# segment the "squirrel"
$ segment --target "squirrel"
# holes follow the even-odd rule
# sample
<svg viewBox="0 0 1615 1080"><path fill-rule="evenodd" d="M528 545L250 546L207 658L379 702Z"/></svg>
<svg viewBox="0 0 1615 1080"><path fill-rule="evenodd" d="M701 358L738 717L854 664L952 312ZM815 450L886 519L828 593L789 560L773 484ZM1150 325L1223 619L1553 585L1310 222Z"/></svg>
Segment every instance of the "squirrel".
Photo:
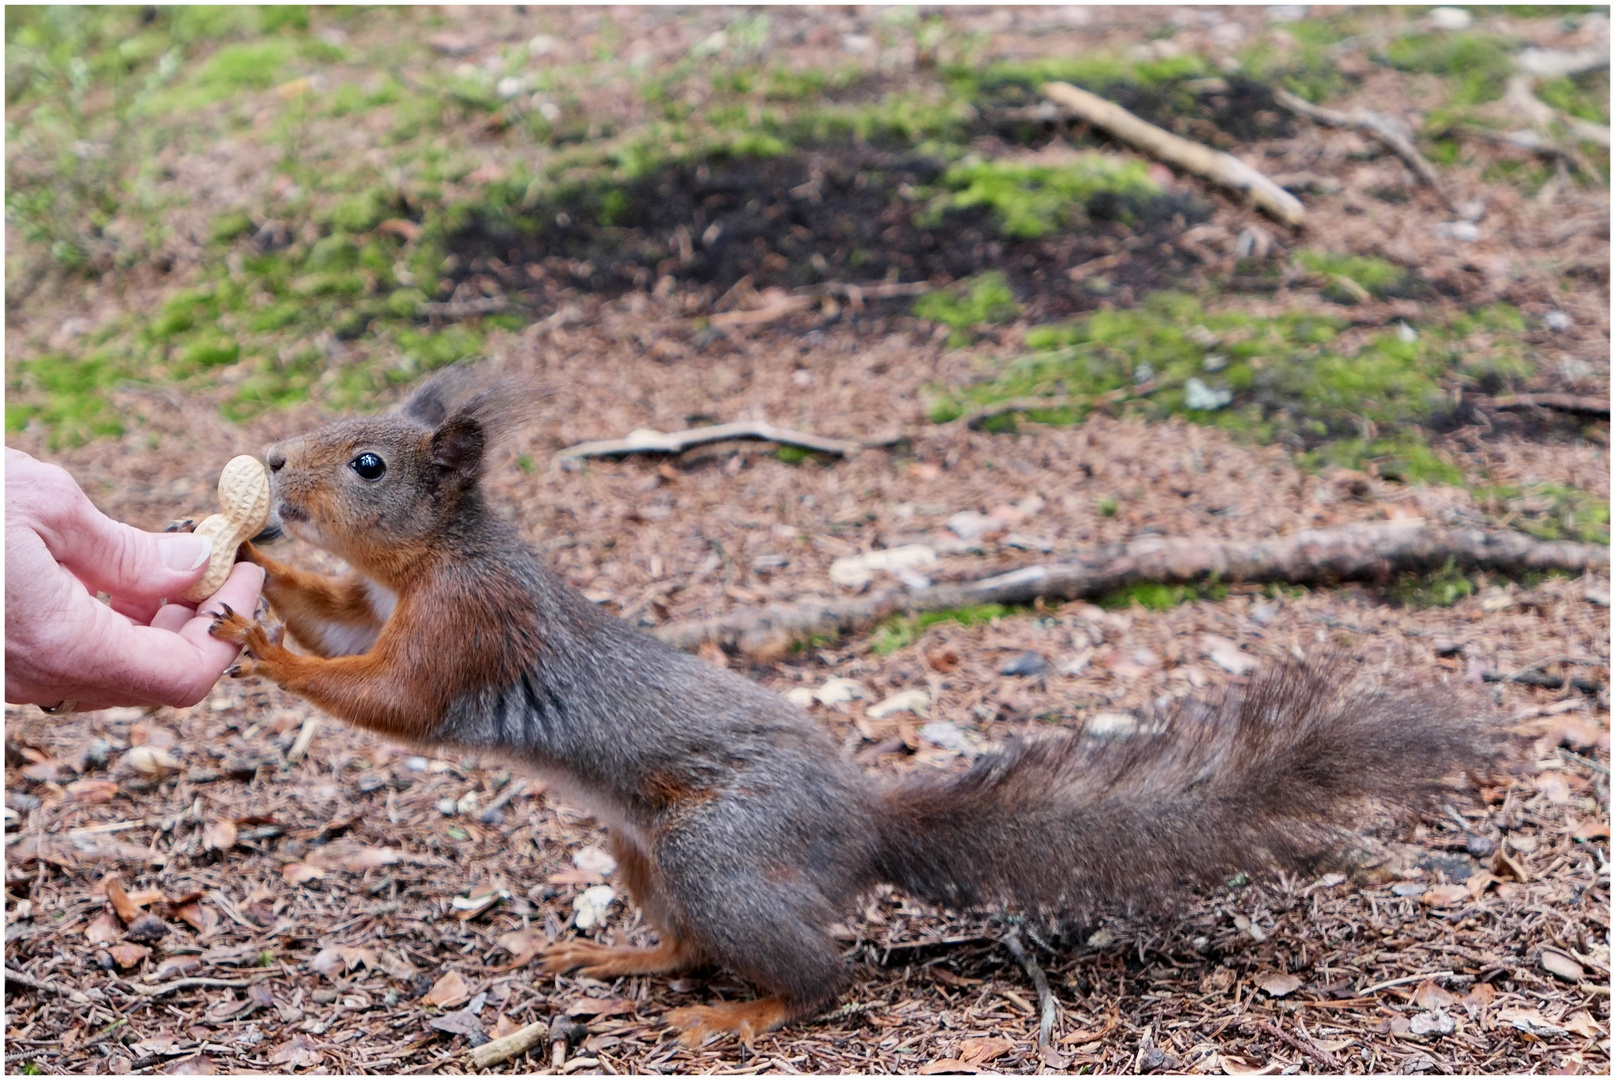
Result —
<svg viewBox="0 0 1615 1080"><path fill-rule="evenodd" d="M553 943L542 956L542 970L605 979L722 966L762 988L759 999L675 1008L666 1017L691 1045L723 1032L744 1038L826 1009L851 978L830 929L881 882L928 901L962 909L1004 904L1047 914L1139 907L1245 870L1313 868L1373 800L1414 810L1442 791L1442 777L1486 760L1473 720L1448 692L1347 692L1336 673L1286 666L1210 706L1192 706L1120 740L1054 732L981 755L967 771L876 781L843 757L823 726L762 685L670 646L591 603L547 567L509 521L486 503L479 483L492 441L519 396L506 387L476 389L458 368L425 382L397 412L335 422L267 451L275 510L284 531L342 558L353 572L337 579L290 568L247 543L238 555L265 568L264 594L275 616L311 654L293 653L259 623L227 608L217 612L211 633L245 647L232 676L265 678L351 724L409 743L503 753L593 811L605 826L626 889L661 937L656 947L609 946L584 938Z"/></svg>

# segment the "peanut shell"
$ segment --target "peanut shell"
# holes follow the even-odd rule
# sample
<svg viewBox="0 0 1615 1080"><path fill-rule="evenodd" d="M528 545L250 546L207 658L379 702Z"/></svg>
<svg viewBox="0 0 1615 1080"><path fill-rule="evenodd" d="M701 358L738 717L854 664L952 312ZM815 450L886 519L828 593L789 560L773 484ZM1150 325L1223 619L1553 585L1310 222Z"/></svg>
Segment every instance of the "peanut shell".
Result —
<svg viewBox="0 0 1615 1080"><path fill-rule="evenodd" d="M184 599L196 604L208 598L221 586L231 571L240 544L260 532L268 522L271 498L268 476L261 462L248 454L231 459L222 470L218 485L218 498L222 513L209 516L196 527L195 534L211 536L214 545L208 568L200 580L183 594Z"/></svg>

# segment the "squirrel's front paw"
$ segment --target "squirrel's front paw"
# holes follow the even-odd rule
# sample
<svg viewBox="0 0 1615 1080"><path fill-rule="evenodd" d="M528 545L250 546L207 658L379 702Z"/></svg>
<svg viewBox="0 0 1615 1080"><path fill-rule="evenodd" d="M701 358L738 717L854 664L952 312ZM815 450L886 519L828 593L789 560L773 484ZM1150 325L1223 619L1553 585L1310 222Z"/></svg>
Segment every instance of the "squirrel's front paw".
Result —
<svg viewBox="0 0 1615 1080"><path fill-rule="evenodd" d="M214 613L214 620L209 629L210 636L244 646L248 657L261 658L274 643L259 623L248 619L234 610L227 604L220 602L218 606L220 610Z"/></svg>

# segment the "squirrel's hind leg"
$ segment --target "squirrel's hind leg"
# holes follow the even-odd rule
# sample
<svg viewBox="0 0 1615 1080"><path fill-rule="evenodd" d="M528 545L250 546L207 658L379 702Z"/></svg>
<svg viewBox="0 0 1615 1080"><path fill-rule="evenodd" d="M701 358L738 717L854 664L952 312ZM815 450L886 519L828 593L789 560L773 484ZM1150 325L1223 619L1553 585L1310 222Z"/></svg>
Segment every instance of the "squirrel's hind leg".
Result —
<svg viewBox="0 0 1615 1080"><path fill-rule="evenodd" d="M664 1015L668 1023L682 1031L680 1042L687 1046L697 1046L717 1035L736 1034L747 1047L751 1045L755 1035L778 1028L791 1019L810 1014L814 1009L795 1008L780 997L767 997L749 1001L690 1006L671 1009Z"/></svg>

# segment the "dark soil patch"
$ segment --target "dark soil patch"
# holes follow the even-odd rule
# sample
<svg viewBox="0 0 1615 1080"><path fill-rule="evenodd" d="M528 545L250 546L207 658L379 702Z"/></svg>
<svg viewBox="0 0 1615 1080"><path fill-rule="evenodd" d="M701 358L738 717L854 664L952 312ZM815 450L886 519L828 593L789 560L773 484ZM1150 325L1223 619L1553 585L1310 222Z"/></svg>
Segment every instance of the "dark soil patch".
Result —
<svg viewBox="0 0 1615 1080"><path fill-rule="evenodd" d="M1087 206L1086 221L1068 230L1026 241L1001 236L987 207L951 211L933 228L919 222L926 203L912 196L916 189L936 184L946 166L939 159L850 148L767 158L735 158L677 167L619 188L581 190L524 216L498 220L485 216L449 239L460 279L493 273L514 296L541 308L544 288L579 287L614 296L666 277L723 291L748 275L754 288L801 288L825 282L927 281L945 283L992 270L1002 271L1033 321L1062 318L1097 308L1102 296L1064 274L1073 265L1117 252L1124 243L1141 250L1108 273L1111 293L1129 289L1136 295L1170 285L1195 265L1166 244L1185 229L1210 217L1213 208L1205 199L1173 192L1132 206L1102 195Z"/></svg>

